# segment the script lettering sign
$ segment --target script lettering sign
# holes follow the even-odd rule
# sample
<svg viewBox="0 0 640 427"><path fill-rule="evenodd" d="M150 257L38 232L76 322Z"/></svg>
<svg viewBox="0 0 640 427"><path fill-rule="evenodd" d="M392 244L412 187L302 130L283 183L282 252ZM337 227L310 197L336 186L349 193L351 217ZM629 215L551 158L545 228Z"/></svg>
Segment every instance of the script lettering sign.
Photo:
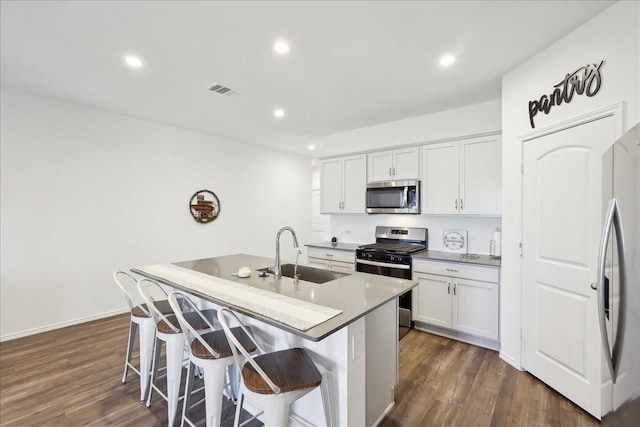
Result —
<svg viewBox="0 0 640 427"><path fill-rule="evenodd" d="M574 94L580 95L585 94L589 97L594 96L600 90L602 79L600 69L604 63L602 60L599 64L595 63L586 65L578 69L572 73L567 73L564 79L554 86L555 89L548 95L544 95L538 100L529 101L529 115L531 127L535 129L534 117L539 111L548 114L552 106L559 105L563 102L568 103L572 100Z"/></svg>

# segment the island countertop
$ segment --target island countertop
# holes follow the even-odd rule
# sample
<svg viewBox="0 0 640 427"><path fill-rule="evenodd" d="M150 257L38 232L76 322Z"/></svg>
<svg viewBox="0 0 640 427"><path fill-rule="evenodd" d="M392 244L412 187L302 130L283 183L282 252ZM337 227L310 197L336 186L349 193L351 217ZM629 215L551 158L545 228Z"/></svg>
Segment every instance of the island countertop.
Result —
<svg viewBox="0 0 640 427"><path fill-rule="evenodd" d="M243 254L235 254L226 256L179 262L171 264L188 270L267 291L326 307L341 310L342 313L310 329L303 331L252 311L246 307L231 305L216 298L215 284L211 288L211 292L196 292L170 280L152 273L152 266L132 268L133 272L167 285L193 294L203 299L222 305L226 305L242 313L312 341L319 341L416 286L418 282L357 272L352 272L344 277L321 284L317 284L300 280L298 284L294 284L293 279L286 277L276 281L272 274L264 278L258 276L257 268L272 267L274 259ZM251 277L241 279L235 275L242 266L252 269Z"/></svg>

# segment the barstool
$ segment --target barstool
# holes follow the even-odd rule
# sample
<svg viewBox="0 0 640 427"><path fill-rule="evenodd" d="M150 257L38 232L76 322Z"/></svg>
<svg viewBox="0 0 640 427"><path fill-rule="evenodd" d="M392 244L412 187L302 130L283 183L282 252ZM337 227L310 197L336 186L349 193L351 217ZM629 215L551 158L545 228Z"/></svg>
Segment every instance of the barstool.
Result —
<svg viewBox="0 0 640 427"><path fill-rule="evenodd" d="M184 396L182 420L182 424L196 425L188 417L193 384L193 370L197 367L201 370L204 378L206 427L219 427L221 420L222 399L228 367L232 368L234 363L233 354L225 333L221 330L215 330L214 325L202 315L199 316L213 331L201 335L186 319L182 309L190 309L199 313L196 306L187 294L177 291L169 293L169 302L178 320L189 346L190 352ZM228 332L239 342L243 344L249 353L255 351L255 343L247 334L244 329L234 328ZM233 396L233 386L229 383L229 395ZM234 375L229 374L230 381Z"/></svg>
<svg viewBox="0 0 640 427"><path fill-rule="evenodd" d="M155 322L146 304L138 302L140 298L135 277L124 271L116 271L113 275L114 280L120 289L129 307L131 316L130 321L129 335L122 383L126 382L129 367L140 376L140 388L141 396L140 400L143 402L147 393L153 348L153 343L155 332ZM139 351L140 361L139 370L134 367L131 363L132 350L138 328L140 329L139 340ZM171 308L166 300L162 301L156 301L154 305L160 313L167 314L172 313Z"/></svg>
<svg viewBox="0 0 640 427"><path fill-rule="evenodd" d="M146 278L138 281L138 289L150 310L155 322L156 328L155 340L150 383L146 405L150 407L154 389L167 401L168 419L169 427L174 424L180 398L180 388L184 358L185 340L179 323L173 311L167 316L154 307L158 296L164 300L169 296L157 282ZM212 322L216 315L215 310L203 310L199 312L187 312L183 313L186 322L199 332L208 330L210 326L202 320L201 315ZM166 359L165 363L166 375L166 394L160 389L157 383L160 358L163 343L166 343Z"/></svg>
<svg viewBox="0 0 640 427"><path fill-rule="evenodd" d="M241 382L235 415L234 426L238 427L244 398L246 397L255 404L262 408L262 412L256 415L252 419L264 413L263 421L266 427L278 427L288 425L289 417L307 425L311 424L299 416L290 412L290 404L317 388L321 389L324 417L327 424L327 414L325 402L327 397L321 386L322 377L316 366L306 350L302 348L294 348L268 353L251 356L247 348L232 334L226 317L233 317L241 329L255 341L235 314L227 308L221 308L218 312L218 319L230 343L231 349L238 368L241 374ZM241 365L241 357L246 358L246 363Z"/></svg>

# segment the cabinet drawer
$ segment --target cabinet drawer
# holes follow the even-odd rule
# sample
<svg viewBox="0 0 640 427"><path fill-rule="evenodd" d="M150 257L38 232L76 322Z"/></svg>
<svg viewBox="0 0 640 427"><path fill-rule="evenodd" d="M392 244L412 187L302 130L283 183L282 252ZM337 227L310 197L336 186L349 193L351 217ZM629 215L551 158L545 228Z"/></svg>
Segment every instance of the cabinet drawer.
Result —
<svg viewBox="0 0 640 427"><path fill-rule="evenodd" d="M440 275L466 279L476 280L495 283L499 283L499 269L495 268L457 263L438 262L418 260L413 260L413 271L416 272Z"/></svg>
<svg viewBox="0 0 640 427"><path fill-rule="evenodd" d="M340 262L344 262L354 264L355 262L355 253L351 251L332 250L330 249L308 247L308 258L316 258Z"/></svg>

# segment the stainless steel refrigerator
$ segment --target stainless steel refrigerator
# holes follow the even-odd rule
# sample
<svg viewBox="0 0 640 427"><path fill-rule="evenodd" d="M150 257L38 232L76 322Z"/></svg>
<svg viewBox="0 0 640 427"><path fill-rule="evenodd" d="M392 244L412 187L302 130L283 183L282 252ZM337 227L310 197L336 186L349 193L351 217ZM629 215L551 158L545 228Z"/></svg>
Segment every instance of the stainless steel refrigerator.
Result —
<svg viewBox="0 0 640 427"><path fill-rule="evenodd" d="M603 186L605 206L603 206L604 219L598 262L598 282L592 286L597 290L603 357L602 400L603 414L607 414L603 419L603 426L640 426L640 122L612 145L603 157Z"/></svg>

